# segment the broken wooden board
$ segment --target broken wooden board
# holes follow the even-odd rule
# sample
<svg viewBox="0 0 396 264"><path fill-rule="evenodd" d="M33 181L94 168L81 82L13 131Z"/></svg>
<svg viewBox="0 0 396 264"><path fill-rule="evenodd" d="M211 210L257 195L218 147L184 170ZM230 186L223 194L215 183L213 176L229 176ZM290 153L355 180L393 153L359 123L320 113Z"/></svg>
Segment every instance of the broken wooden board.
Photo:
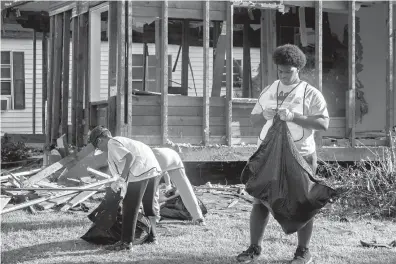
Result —
<svg viewBox="0 0 396 264"><path fill-rule="evenodd" d="M0 210L4 210L3 209L8 203L11 199L11 197L10 196L2 195L0 197Z"/></svg>
<svg viewBox="0 0 396 264"><path fill-rule="evenodd" d="M85 191L83 192L82 192L66 203L60 210L61 211L65 212L70 209L83 202L98 192L96 191ZM101 189L105 189L103 185Z"/></svg>
<svg viewBox="0 0 396 264"><path fill-rule="evenodd" d="M49 176L54 173L63 168L70 168L74 166L77 162L83 159L90 154L94 152L95 149L92 144L88 144L87 146L83 148L80 152L76 153L74 153L49 166L38 173L34 175L27 180L23 182L23 186L30 186Z"/></svg>
<svg viewBox="0 0 396 264"><path fill-rule="evenodd" d="M108 167L107 158L107 153L102 152L102 153L95 155L95 153L91 152L83 158L76 163L73 167L69 168L67 172L58 179L58 183L60 184L69 185L71 181L67 179L79 179L83 176L85 176L89 175L87 171L87 167L97 170L103 168L106 172Z"/></svg>

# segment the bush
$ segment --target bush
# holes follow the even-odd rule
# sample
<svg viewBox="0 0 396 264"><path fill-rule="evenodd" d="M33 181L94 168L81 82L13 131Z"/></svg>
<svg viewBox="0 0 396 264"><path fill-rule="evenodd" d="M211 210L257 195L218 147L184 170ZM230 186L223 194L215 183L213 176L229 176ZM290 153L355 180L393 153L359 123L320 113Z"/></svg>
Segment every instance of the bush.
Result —
<svg viewBox="0 0 396 264"><path fill-rule="evenodd" d="M334 185L341 186L347 190L335 203L336 207L343 212L353 212L359 215L370 215L376 217L396 217L396 175L394 171L395 165L394 160L390 157L396 153L388 153L388 158L382 161L376 162L369 160L363 160L347 166L342 166L338 163L323 163L321 167L322 171L328 175L333 182Z"/></svg>
<svg viewBox="0 0 396 264"><path fill-rule="evenodd" d="M24 160L30 157L30 152L29 150L23 142L18 142L16 143L11 141L9 136L5 133L1 140L1 161L4 162L12 162Z"/></svg>

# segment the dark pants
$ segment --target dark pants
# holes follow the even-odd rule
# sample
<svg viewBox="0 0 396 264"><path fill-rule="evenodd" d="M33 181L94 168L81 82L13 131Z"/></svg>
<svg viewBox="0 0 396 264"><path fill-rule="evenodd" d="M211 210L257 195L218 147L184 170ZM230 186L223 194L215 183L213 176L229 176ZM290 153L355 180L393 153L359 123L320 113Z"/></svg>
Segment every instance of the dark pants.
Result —
<svg viewBox="0 0 396 264"><path fill-rule="evenodd" d="M137 182L132 182L128 183L127 190L125 197L123 201L122 216L122 235L121 240L125 242L129 243L134 242L137 220L141 202L143 205L144 212L147 217L155 216L154 205L154 198L156 190L158 186L158 182L156 177ZM152 230L155 229L153 226Z"/></svg>

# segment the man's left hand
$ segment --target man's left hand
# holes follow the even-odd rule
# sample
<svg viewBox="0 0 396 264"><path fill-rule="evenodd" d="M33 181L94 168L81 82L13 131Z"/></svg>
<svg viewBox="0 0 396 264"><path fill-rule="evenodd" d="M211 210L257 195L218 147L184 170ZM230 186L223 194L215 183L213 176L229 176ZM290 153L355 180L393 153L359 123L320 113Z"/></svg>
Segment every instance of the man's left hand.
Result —
<svg viewBox="0 0 396 264"><path fill-rule="evenodd" d="M279 118L283 121L289 122L293 121L294 117L294 113L288 109L287 108L285 109L279 109L278 112Z"/></svg>

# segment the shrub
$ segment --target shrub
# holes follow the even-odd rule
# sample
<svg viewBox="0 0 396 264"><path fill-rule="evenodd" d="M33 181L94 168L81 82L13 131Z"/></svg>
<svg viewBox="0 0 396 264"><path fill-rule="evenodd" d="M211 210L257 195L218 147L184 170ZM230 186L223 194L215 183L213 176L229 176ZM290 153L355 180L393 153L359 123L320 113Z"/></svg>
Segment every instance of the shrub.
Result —
<svg viewBox="0 0 396 264"><path fill-rule="evenodd" d="M29 149L26 147L25 143L21 142L12 142L10 138L7 134L4 134L4 135L1 140L1 161L4 162L12 162L19 161L27 159L30 155Z"/></svg>

